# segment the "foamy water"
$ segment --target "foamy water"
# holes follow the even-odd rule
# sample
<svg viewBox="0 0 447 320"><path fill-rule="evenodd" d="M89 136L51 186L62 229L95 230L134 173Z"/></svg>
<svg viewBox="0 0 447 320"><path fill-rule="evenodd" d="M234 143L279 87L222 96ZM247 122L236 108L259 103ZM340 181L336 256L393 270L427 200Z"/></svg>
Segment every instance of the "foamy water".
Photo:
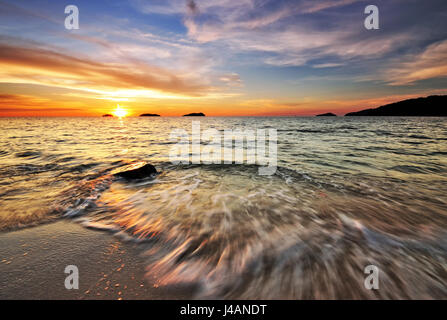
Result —
<svg viewBox="0 0 447 320"><path fill-rule="evenodd" d="M170 130L181 128L191 131L191 118L128 118L124 119L68 118L0 118L0 206L0 227L5 231L65 217L72 219L87 227L108 231L126 241L135 241L147 259L147 277L161 286L183 284L190 287L196 298L447 298L447 119L429 118L200 118L202 128L231 129L275 128L278 132L278 169L273 176L260 176L256 165L174 165L169 162ZM140 159L152 163L160 173L155 178L131 182L120 180L110 175L111 170ZM372 291L364 289L364 268L371 263L380 268L380 289Z"/></svg>

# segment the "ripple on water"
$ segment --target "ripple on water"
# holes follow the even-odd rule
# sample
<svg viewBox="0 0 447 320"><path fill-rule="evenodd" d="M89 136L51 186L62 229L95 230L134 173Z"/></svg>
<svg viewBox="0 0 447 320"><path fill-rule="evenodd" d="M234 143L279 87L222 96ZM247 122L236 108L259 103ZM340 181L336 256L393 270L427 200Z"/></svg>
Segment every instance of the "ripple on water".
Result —
<svg viewBox="0 0 447 320"><path fill-rule="evenodd" d="M261 177L255 174L257 168L246 166L186 166L167 170L155 179L133 183L114 182L95 201L95 206L83 214L83 224L89 227L118 233L121 238L139 242L147 257L148 278L156 275L160 285L189 284L199 298L283 298L287 299L306 298L402 298L432 296L440 297L447 293L442 281L442 265L446 262L445 235L441 243L434 241L446 224L445 217L435 212L421 216L418 210L409 211L405 217L399 215L402 209L398 204L390 207L384 199L395 198L389 190L385 193L374 185L356 184L357 188L365 190L363 198L356 197L357 189L346 189L342 197L339 190L292 171L280 168L277 175L270 177ZM371 263L387 269L388 283L377 296L363 289L363 268ZM418 292L414 287L415 280L424 289ZM418 205L416 198L414 203L406 202L409 206ZM396 189L396 193L410 192ZM401 291L392 286L400 285ZM408 269L409 258L412 268Z"/></svg>
<svg viewBox="0 0 447 320"><path fill-rule="evenodd" d="M125 241L135 241L146 255L148 278L156 273L160 285L183 283L193 286L195 297L243 298L447 298L446 287L447 173L446 153L447 123L444 119L346 119L342 117L331 119L289 118L201 118L201 129L215 128L221 133L228 128L276 128L278 132L278 172L272 177L259 177L254 166L175 166L167 164L172 143L168 136L173 128L191 130L191 120L172 118L153 119L149 122L131 118L120 121L97 119L0 119L0 186L0 230L44 222L50 217L72 217L88 227L110 231ZM109 174L112 169L136 159L148 160L162 172L156 179L127 183L114 180ZM364 266L376 264L381 270L381 289L375 292L363 290ZM26 131L28 126L33 126L32 135Z"/></svg>
<svg viewBox="0 0 447 320"><path fill-rule="evenodd" d="M41 156L41 152L37 151L23 151L25 152L20 152L15 154L16 157L21 158L28 158L33 159L37 158Z"/></svg>

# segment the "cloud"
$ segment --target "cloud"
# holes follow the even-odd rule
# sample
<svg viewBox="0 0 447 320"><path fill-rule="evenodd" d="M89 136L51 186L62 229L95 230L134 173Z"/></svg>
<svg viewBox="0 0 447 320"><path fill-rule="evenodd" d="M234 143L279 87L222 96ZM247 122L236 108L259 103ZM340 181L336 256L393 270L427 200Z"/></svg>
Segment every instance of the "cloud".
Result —
<svg viewBox="0 0 447 320"><path fill-rule="evenodd" d="M59 105L56 106L54 102L50 100L45 98L32 96L28 95L8 94L0 94L0 115L5 115L21 113L34 113L38 112L49 113L63 113L70 112L70 113L82 110L78 108L62 107Z"/></svg>
<svg viewBox="0 0 447 320"><path fill-rule="evenodd" d="M418 81L435 78L447 77L447 39L430 45L420 53L405 56L394 61L395 64L384 73L383 77L385 81L392 85L408 85L413 84Z"/></svg>
<svg viewBox="0 0 447 320"><path fill-rule="evenodd" d="M267 64L277 66L303 66L316 59L331 59L338 64L342 64L353 59L368 59L380 57L402 49L415 41L416 35L406 31L396 32L366 33L362 26L363 18L363 11L356 12L344 8L350 5L358 5L359 1L349 0L323 1L304 0L298 1L254 1L230 2L217 0L210 3L194 1L196 10L194 15L186 13L184 19L189 38L199 43L220 46L224 45L234 54L257 54L254 60L261 64ZM337 10L337 15L326 14L326 10Z"/></svg>
<svg viewBox="0 0 447 320"><path fill-rule="evenodd" d="M319 69L322 68L331 68L343 66L345 64L339 63L324 63L320 64L315 64L311 67Z"/></svg>
<svg viewBox="0 0 447 320"><path fill-rule="evenodd" d="M41 42L17 38L23 28L30 28L27 24L8 24L11 31L0 36L0 82L36 84L84 91L75 94L93 99L108 99L112 100L138 98L160 99L221 98L235 96L230 92L223 92L233 85L220 81L216 76L217 72L213 70L221 61L220 55L214 56L211 50L206 52L196 44L179 35L172 33L165 35L148 32L144 25L131 25L128 21L117 25L114 16L100 22L84 20L81 30L74 32L61 32L59 24L51 24L49 30L45 29L43 33L52 35L53 39L50 43L45 43L49 38L36 36ZM18 18L29 20L29 10L22 9L14 5L4 4L3 8ZM34 23L42 22L43 15L37 14L32 16ZM198 8L192 1L189 6L192 15ZM187 2L182 1L182 9L188 9ZM4 12L0 12L0 16L5 16Z"/></svg>
<svg viewBox="0 0 447 320"><path fill-rule="evenodd" d="M48 100L43 98L38 98L30 96L25 95L7 94L0 94L0 108L4 109L4 107L13 107L17 105L34 106L38 103L44 103L48 102Z"/></svg>
<svg viewBox="0 0 447 320"><path fill-rule="evenodd" d="M361 2L358 0L338 0L320 1L308 0L306 1L301 1L299 8L299 11L305 13L315 13L324 10L337 7L340 7L352 4L357 2Z"/></svg>
<svg viewBox="0 0 447 320"><path fill-rule="evenodd" d="M150 90L189 96L199 96L204 95L214 88L201 84L192 82L179 76L168 70L137 61L125 64L99 62L86 57L76 56L47 49L25 41L15 42L10 39L0 38L0 59L2 82L13 82L26 81L39 84L68 87L80 89L115 90L119 89Z"/></svg>
<svg viewBox="0 0 447 320"><path fill-rule="evenodd" d="M240 77L237 73L233 73L229 74L221 75L218 80L224 83L228 86L233 87L242 87L243 85L242 81Z"/></svg>
<svg viewBox="0 0 447 320"><path fill-rule="evenodd" d="M364 8L369 2L361 0L295 0L291 1L279 0L243 0L239 1L227 0L165 0L149 2L137 1L133 3L143 12L182 16L189 40L205 47L209 51L213 48L219 48L222 55L244 57L250 65L268 65L282 67L310 66L314 69L325 69L333 74L351 72L353 83L362 76L365 81L377 81L377 71L386 69L381 75L386 77L385 81L395 85L410 85L419 80L442 77L446 74L443 47L431 47L422 55L407 54L446 37L440 30L445 29L445 9L444 1L436 0L429 6L423 6L417 1L398 0L380 3L381 30L367 31L363 26ZM388 13L398 11L400 15L393 15L392 21Z"/></svg>

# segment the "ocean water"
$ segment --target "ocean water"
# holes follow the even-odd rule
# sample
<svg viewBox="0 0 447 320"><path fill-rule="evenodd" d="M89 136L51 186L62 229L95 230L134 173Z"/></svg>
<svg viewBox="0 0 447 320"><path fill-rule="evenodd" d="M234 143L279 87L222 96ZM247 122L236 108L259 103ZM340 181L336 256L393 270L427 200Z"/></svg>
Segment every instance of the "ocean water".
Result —
<svg viewBox="0 0 447 320"><path fill-rule="evenodd" d="M225 165L173 165L168 158L173 144L169 135L172 130L182 128L190 132L192 118L0 118L0 231L5 232L58 219L72 219L86 227L106 231L120 239L137 243L147 262L147 276L159 286L182 285L190 288L196 298L276 299L447 298L447 119L437 118L216 118L199 118L202 129L276 129L278 133L277 170L273 176L260 176L256 165L241 164ZM111 175L112 170L136 161L146 161L154 165L160 173L155 177L132 182L120 180ZM364 268L372 264L379 268L379 290L366 290Z"/></svg>

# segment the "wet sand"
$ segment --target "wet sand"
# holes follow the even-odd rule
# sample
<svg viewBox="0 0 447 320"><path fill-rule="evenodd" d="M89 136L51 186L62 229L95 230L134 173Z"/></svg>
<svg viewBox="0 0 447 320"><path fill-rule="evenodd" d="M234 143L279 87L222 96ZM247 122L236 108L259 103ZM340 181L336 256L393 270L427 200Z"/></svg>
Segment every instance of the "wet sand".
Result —
<svg viewBox="0 0 447 320"><path fill-rule="evenodd" d="M178 288L164 288L156 286L156 279L144 279L145 269L144 259L135 243L125 243L108 233L86 229L74 222L63 220L57 222L16 231L0 233L0 299L142 299L180 299L188 297L188 292ZM64 283L66 276L64 272L66 265L76 265L79 270L79 290L66 290Z"/></svg>

